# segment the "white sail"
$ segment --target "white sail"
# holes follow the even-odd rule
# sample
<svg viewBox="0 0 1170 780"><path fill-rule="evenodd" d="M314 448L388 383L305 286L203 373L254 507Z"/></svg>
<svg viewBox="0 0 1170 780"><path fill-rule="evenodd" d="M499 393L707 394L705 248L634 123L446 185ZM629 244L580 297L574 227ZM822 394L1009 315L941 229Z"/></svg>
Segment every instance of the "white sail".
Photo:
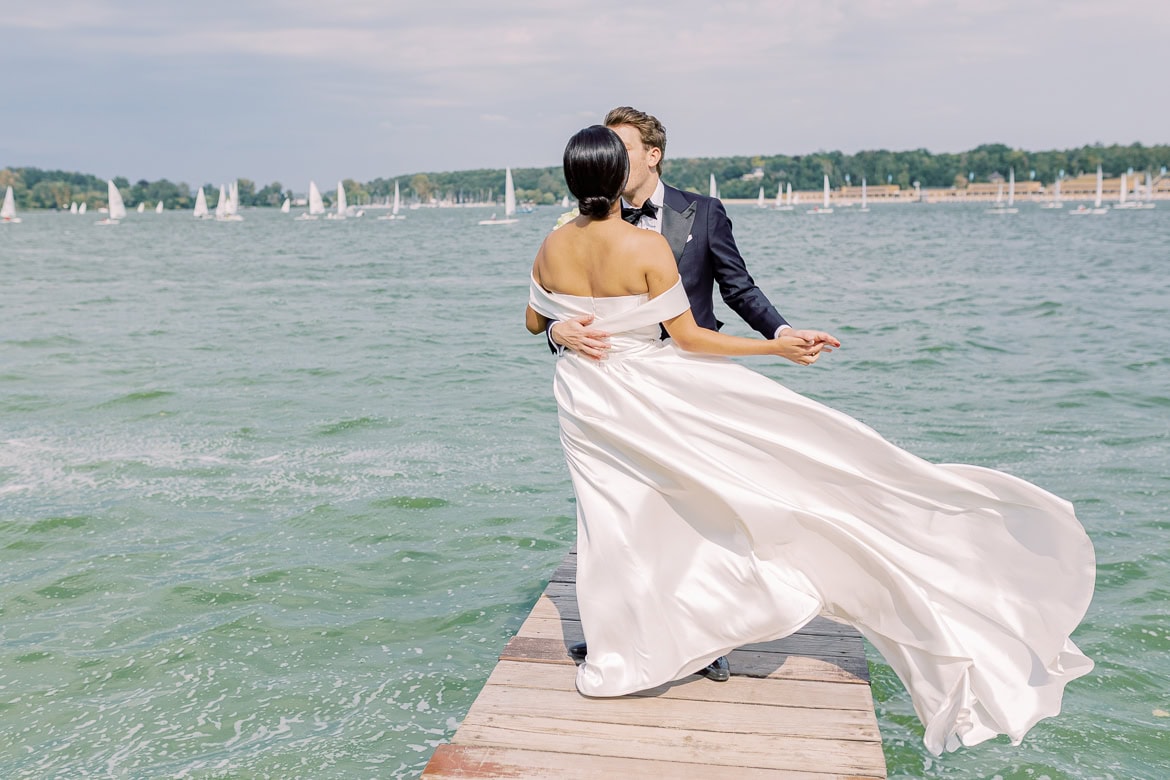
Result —
<svg viewBox="0 0 1170 780"><path fill-rule="evenodd" d="M867 183L865 178L863 177L862 183L861 200L861 211L867 211Z"/></svg>
<svg viewBox="0 0 1170 780"><path fill-rule="evenodd" d="M398 215L401 205L399 184L397 180L395 180L395 190L392 211L392 215Z"/></svg>
<svg viewBox="0 0 1170 780"><path fill-rule="evenodd" d="M519 221L513 217L516 212L516 202L513 178L509 167L505 169L505 215L503 219L497 219L495 213L488 219L479 221L478 225L490 225L513 224Z"/></svg>
<svg viewBox="0 0 1170 780"><path fill-rule="evenodd" d="M309 215L317 215L321 214L325 211L321 195L315 183L311 180L309 194Z"/></svg>
<svg viewBox="0 0 1170 780"><path fill-rule="evenodd" d="M759 189L757 201L757 206L760 208L766 208L764 188L761 186Z"/></svg>
<svg viewBox="0 0 1170 780"><path fill-rule="evenodd" d="M569 199L567 194L562 197L561 206L563 208L569 208Z"/></svg>
<svg viewBox="0 0 1170 780"><path fill-rule="evenodd" d="M997 207L1002 207L1003 201L1003 186L1002 181L998 183L996 200L995 202Z"/></svg>
<svg viewBox="0 0 1170 780"><path fill-rule="evenodd" d="M1118 205L1121 206L1126 203L1127 189L1127 174L1123 172L1120 179L1119 196Z"/></svg>
<svg viewBox="0 0 1170 780"><path fill-rule="evenodd" d="M823 208L828 209L830 205L830 189L829 178L826 173L823 178Z"/></svg>
<svg viewBox="0 0 1170 780"><path fill-rule="evenodd" d="M336 211L339 216L344 216L348 207L343 183L339 180L337 190L337 194Z"/></svg>
<svg viewBox="0 0 1170 780"><path fill-rule="evenodd" d="M1146 198L1149 200L1153 200L1153 186L1151 174L1147 171L1145 180L1146 190Z"/></svg>
<svg viewBox="0 0 1170 780"><path fill-rule="evenodd" d="M137 210L136 208L137 213L144 213L145 209L145 204L144 202L140 202L137 206Z"/></svg>
<svg viewBox="0 0 1170 780"><path fill-rule="evenodd" d="M1014 177L1014 167L1009 169L1009 182L1008 205L1010 208L1014 203L1014 186L1015 182Z"/></svg>
<svg viewBox="0 0 1170 780"><path fill-rule="evenodd" d="M7 186L2 207L0 207L0 218L10 220L15 217L16 212L15 208L13 191L11 186Z"/></svg>
<svg viewBox="0 0 1170 780"><path fill-rule="evenodd" d="M779 184L778 186L774 204L775 207L780 207L783 203L783 185Z"/></svg>
<svg viewBox="0 0 1170 780"><path fill-rule="evenodd" d="M718 190L715 177L711 172L709 182L709 196L712 198L718 198Z"/></svg>
<svg viewBox="0 0 1170 780"><path fill-rule="evenodd" d="M83 202L79 205L78 212L80 214L85 214L87 210L87 202Z"/></svg>
<svg viewBox="0 0 1170 780"><path fill-rule="evenodd" d="M239 205L238 181L233 181L229 187L228 193L227 212L227 216L232 217L238 215Z"/></svg>
<svg viewBox="0 0 1170 780"><path fill-rule="evenodd" d="M16 213L13 190L11 186L7 186L2 206L0 206L0 222L7 223L17 223L22 222L20 218L16 217Z"/></svg>
<svg viewBox="0 0 1170 780"><path fill-rule="evenodd" d="M197 194L196 203L194 209L194 218L206 218L208 215L208 208L205 193L202 187L200 187Z"/></svg>
<svg viewBox="0 0 1170 780"><path fill-rule="evenodd" d="M163 213L164 207L164 202L160 199L157 203L155 209L155 214L159 214Z"/></svg>
<svg viewBox="0 0 1170 780"><path fill-rule="evenodd" d="M1103 179L1102 167L1099 163L1097 172L1096 189L1096 193L1094 207L1098 209L1102 207Z"/></svg>
<svg viewBox="0 0 1170 780"><path fill-rule="evenodd" d="M112 181L108 179L109 220L113 221L125 218L126 212L122 197L118 189Z"/></svg>
<svg viewBox="0 0 1170 780"><path fill-rule="evenodd" d="M787 205L793 205L793 200L792 187L790 181L786 186L786 193Z"/></svg>
<svg viewBox="0 0 1170 780"><path fill-rule="evenodd" d="M224 184L220 185L217 203L214 213L217 220L223 220L228 214L228 200Z"/></svg>
<svg viewBox="0 0 1170 780"><path fill-rule="evenodd" d="M71 202L70 209L70 214L78 214L78 206L76 202Z"/></svg>
<svg viewBox="0 0 1170 780"><path fill-rule="evenodd" d="M290 198L286 197L281 205L280 210L283 213L290 213L291 206L291 202Z"/></svg>

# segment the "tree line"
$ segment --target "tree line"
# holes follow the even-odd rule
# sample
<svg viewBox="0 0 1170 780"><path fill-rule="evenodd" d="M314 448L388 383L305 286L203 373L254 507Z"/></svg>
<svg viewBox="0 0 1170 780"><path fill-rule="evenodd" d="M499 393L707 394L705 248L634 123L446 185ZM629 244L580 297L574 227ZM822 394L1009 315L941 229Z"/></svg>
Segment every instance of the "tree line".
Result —
<svg viewBox="0 0 1170 780"><path fill-rule="evenodd" d="M44 170L33 167L10 167L0 169L0 190L12 186L17 207L24 209L51 209L68 210L71 203L87 203L90 208L108 205L108 188L106 180L88 174L56 170ZM184 182L175 183L165 179L154 181L140 180L132 184L124 177L112 178L127 207L132 208L143 202L153 208L161 199L166 209L193 209L196 197L195 191ZM285 197L293 194L276 181L258 190L255 183L247 179L238 179L240 206L279 206ZM209 208L214 209L218 201L219 185L203 184Z"/></svg>
<svg viewBox="0 0 1170 780"><path fill-rule="evenodd" d="M858 185L864 177L870 184L892 184L906 190L916 183L925 188L967 187L968 183L994 181L1014 168L1017 180L1035 179L1048 184L1063 176L1070 177L1095 172L1099 164L1110 177L1125 172L1162 175L1170 165L1170 145L1088 145L1072 150L1024 151L1001 144L985 144L965 152L936 154L924 149L904 151L874 150L848 154L838 151L792 156L786 155L666 159L663 164L663 180L681 189L707 193L710 175L715 175L722 198L754 198L762 186L769 197L790 183L794 190L819 190L826 174L834 188L847 183ZM349 178L343 181L348 203L360 205L392 198L396 180L406 201L426 203L434 201L468 202L503 201L504 171L498 168L447 172L421 172L361 183ZM0 189L12 185L18 208L67 209L72 201L98 207L107 203L106 181L84 173L11 167L0 169ZM193 208L195 192L184 182L141 180L133 184L121 176L113 180L129 208L142 202L151 207L161 199L166 208ZM512 169L518 200L551 205L568 193L560 166ZM261 188L248 179L238 179L241 206L279 206L285 197L295 196L277 181ZM218 197L218 185L204 184L210 207L214 208ZM322 190L327 204L333 200L332 188Z"/></svg>

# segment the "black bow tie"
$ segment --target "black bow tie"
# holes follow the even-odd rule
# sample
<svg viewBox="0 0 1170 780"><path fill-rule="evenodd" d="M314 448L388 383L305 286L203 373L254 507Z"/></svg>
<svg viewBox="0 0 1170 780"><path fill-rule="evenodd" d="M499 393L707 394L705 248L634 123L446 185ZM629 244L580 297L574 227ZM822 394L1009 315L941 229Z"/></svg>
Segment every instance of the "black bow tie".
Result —
<svg viewBox="0 0 1170 780"><path fill-rule="evenodd" d="M623 220L633 225L637 225L642 216L647 216L653 219L657 218L658 208L647 199L640 208L634 208L623 206L621 210Z"/></svg>

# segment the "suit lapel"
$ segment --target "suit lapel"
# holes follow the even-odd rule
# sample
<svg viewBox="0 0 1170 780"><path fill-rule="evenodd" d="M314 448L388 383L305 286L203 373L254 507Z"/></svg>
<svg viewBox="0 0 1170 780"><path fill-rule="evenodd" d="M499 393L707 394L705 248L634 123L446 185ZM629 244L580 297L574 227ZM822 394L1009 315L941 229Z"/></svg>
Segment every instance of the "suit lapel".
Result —
<svg viewBox="0 0 1170 780"><path fill-rule="evenodd" d="M662 235L667 241L677 262L681 257L686 246L687 239L691 234L691 227L695 218L696 204L685 199L679 191L672 187L664 186L664 204L662 219Z"/></svg>

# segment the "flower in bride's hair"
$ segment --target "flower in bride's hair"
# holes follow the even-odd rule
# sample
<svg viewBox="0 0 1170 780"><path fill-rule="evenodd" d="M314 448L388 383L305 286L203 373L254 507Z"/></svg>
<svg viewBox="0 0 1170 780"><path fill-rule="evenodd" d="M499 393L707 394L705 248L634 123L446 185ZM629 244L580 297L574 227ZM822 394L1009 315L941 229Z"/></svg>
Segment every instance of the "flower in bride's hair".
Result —
<svg viewBox="0 0 1170 780"><path fill-rule="evenodd" d="M575 208L570 211L566 212L560 216L554 227L554 230L558 229L569 222L575 219L580 214L579 209Z"/></svg>

